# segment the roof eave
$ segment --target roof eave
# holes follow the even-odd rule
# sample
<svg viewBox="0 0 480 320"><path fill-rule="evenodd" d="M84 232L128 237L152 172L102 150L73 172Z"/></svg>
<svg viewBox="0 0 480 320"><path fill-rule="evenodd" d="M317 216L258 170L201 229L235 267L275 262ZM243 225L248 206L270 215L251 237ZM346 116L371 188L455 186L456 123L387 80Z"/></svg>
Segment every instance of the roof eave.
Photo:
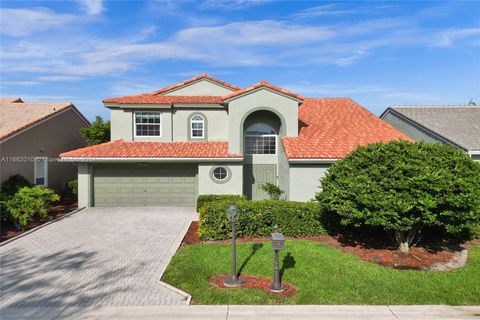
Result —
<svg viewBox="0 0 480 320"><path fill-rule="evenodd" d="M80 163L82 162L86 163L95 162L151 162L173 162L171 161L180 162L213 162L211 161L220 162L239 162L243 161L244 157L224 157L220 158L215 157L211 157L197 158L199 157L181 158L170 157L166 158L154 158L150 157L144 158L138 157L132 158L110 157L61 157L59 161L64 162L76 162Z"/></svg>

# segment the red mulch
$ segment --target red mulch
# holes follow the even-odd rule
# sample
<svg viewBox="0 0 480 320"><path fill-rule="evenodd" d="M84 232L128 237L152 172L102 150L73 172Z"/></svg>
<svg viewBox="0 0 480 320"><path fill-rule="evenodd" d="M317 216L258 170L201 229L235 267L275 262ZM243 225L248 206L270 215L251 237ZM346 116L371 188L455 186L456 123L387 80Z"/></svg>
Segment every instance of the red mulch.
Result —
<svg viewBox="0 0 480 320"><path fill-rule="evenodd" d="M273 280L256 276L246 275L241 275L241 278L245 281L242 285L235 288L256 288L270 294L288 297L294 296L296 293L296 288L292 285L288 283L282 282L281 285L285 290L281 292L277 293L271 292L268 287L272 285L272 281ZM236 289L234 288L228 287L223 284L224 278L229 275L224 274L219 275L215 275L209 278L209 283L215 287L221 288Z"/></svg>
<svg viewBox="0 0 480 320"><path fill-rule="evenodd" d="M75 210L78 208L77 202L66 200L58 204L54 204L50 210L48 217L44 219L37 218L33 221L25 226L22 230L18 230L12 223L1 221L1 235L0 242L2 242L10 239L25 232L35 228L43 224Z"/></svg>
<svg viewBox="0 0 480 320"><path fill-rule="evenodd" d="M316 237L303 237L299 239L311 240L326 244L343 251L349 253L359 256L362 260L379 264L383 266L399 269L409 269L418 270L427 268L435 264L449 262L453 257L456 250L461 250L462 248L458 246L448 250L441 248L433 248L432 246L414 247L408 255L385 244L379 244L375 246L367 243L361 239L344 238L341 236L318 236ZM198 236L198 222L192 222L182 242L183 245L198 243L202 242ZM269 242L270 238L262 238L244 237L237 239L240 242ZM230 243L230 239L226 240L208 241L204 243ZM296 238L286 238L290 240Z"/></svg>

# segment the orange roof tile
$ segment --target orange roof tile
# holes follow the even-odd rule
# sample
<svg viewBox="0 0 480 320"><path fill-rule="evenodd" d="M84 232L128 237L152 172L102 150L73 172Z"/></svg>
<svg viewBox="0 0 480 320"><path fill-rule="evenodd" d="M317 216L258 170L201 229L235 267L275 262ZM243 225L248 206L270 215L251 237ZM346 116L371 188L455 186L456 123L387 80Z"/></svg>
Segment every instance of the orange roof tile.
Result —
<svg viewBox="0 0 480 320"><path fill-rule="evenodd" d="M282 141L288 159L331 159L342 158L359 146L375 142L385 142L402 139L412 141L412 139L397 130L387 123L378 118L349 98L307 98L299 108L299 137L282 137Z"/></svg>
<svg viewBox="0 0 480 320"><path fill-rule="evenodd" d="M158 96L150 94L138 94L140 95L135 95L112 98L109 98L102 101L105 103L132 104L171 104L175 103L182 104L221 104L223 101L221 96Z"/></svg>
<svg viewBox="0 0 480 320"><path fill-rule="evenodd" d="M205 73L190 79L185 80L181 82L152 92L152 94L157 95L170 91L176 88L178 88L190 83L203 79L207 79L214 82L219 84L225 87L227 87L233 90L238 90L242 89L238 87L221 80L213 77Z"/></svg>
<svg viewBox="0 0 480 320"><path fill-rule="evenodd" d="M269 83L266 81L262 81L260 82L247 88L240 90L237 91L227 95L223 96L223 100L225 101L230 99L244 94L250 91L252 91L262 87L266 87L272 90L291 96L299 100L303 100L306 98L302 96L293 92L279 87Z"/></svg>
<svg viewBox="0 0 480 320"><path fill-rule="evenodd" d="M152 142L115 140L114 141L87 147L59 154L61 158L243 158L243 154L232 154L228 153L228 143L223 141L205 142Z"/></svg>

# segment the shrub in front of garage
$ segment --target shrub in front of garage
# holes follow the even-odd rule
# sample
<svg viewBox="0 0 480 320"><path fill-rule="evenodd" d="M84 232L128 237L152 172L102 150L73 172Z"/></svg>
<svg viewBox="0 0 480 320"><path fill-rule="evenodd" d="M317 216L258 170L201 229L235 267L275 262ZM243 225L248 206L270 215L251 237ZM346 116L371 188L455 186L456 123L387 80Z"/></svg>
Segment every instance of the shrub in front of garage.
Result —
<svg viewBox="0 0 480 320"><path fill-rule="evenodd" d="M223 202L234 203L238 201L244 201L248 198L244 195L227 195L229 194L221 195L213 194L209 194L207 195L199 195L197 199L197 212L199 212L200 208L204 206L206 203L215 202Z"/></svg>
<svg viewBox="0 0 480 320"><path fill-rule="evenodd" d="M307 236L324 235L326 232L320 221L319 204L312 202L303 202L268 200L262 200L258 201L237 201L236 204L240 210L239 219L237 223L237 236L242 237L269 237L273 229L273 225L278 225L281 232L287 236ZM217 240L226 239L231 237L231 225L226 216L226 211L231 202L227 201L208 202L202 206L199 211L200 215L198 232L201 240Z"/></svg>

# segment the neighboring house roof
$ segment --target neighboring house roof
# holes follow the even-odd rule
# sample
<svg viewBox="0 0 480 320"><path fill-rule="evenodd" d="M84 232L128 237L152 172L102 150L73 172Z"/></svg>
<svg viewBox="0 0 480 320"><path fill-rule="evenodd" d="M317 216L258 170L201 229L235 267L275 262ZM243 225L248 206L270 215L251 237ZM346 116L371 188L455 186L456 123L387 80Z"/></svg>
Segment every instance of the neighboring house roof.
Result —
<svg viewBox="0 0 480 320"><path fill-rule="evenodd" d="M475 151L480 150L480 106L451 105L447 106L424 106L418 105L416 106L392 106L387 109L382 116L390 110L406 118L431 132L452 142L467 151Z"/></svg>
<svg viewBox="0 0 480 320"><path fill-rule="evenodd" d="M349 98L307 98L299 108L299 137L284 137L282 140L288 159L335 159L342 158L359 146L377 142L385 142L402 139L412 141L412 139L382 120L378 118Z"/></svg>
<svg viewBox="0 0 480 320"><path fill-rule="evenodd" d="M252 91L254 91L260 88L265 87L270 89L281 93L292 97L299 100L303 100L306 98L302 96L293 92L279 87L269 83L266 81L262 81L250 87L231 93L222 97L226 101L233 99L233 98L241 96Z"/></svg>
<svg viewBox="0 0 480 320"><path fill-rule="evenodd" d="M0 105L0 140L5 139L42 121L67 109L70 108L74 109L79 116L88 124L90 124L72 104L67 102L24 102L19 98L15 99L15 102L6 98L2 98Z"/></svg>
<svg viewBox="0 0 480 320"><path fill-rule="evenodd" d="M10 97L3 97L1 98L0 99L0 103L21 103L24 101L21 98L17 97L18 98Z"/></svg>
<svg viewBox="0 0 480 320"><path fill-rule="evenodd" d="M158 95L186 85L194 82L199 80L206 79L236 91L242 89L238 87L221 80L213 77L207 74L202 74L200 75L190 79L185 80L181 82L152 92L153 95Z"/></svg>
<svg viewBox="0 0 480 320"><path fill-rule="evenodd" d="M61 158L219 158L243 158L243 154L232 154L228 153L228 142L221 141L203 142L152 142L115 140L115 141L105 143L71 151L60 154Z"/></svg>
<svg viewBox="0 0 480 320"><path fill-rule="evenodd" d="M111 98L103 100L104 103L132 104L170 104L174 103L179 104L221 104L223 101L221 96L159 96L151 94L139 94L141 95L122 96L124 97Z"/></svg>

